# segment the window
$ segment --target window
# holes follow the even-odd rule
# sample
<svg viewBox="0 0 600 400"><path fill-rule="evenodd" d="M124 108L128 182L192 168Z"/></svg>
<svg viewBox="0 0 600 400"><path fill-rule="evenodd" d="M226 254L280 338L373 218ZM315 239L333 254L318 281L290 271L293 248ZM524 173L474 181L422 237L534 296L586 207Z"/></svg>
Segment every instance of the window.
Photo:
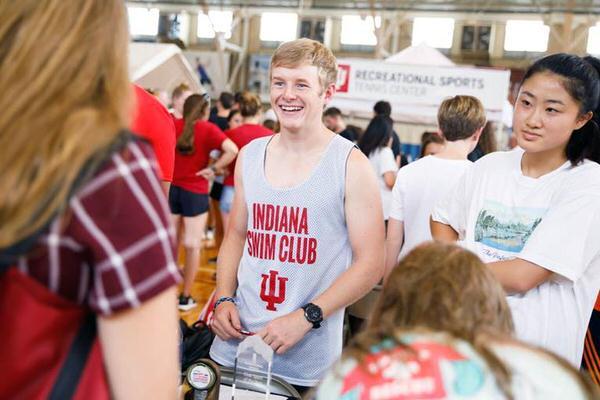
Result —
<svg viewBox="0 0 600 400"><path fill-rule="evenodd" d="M418 17L413 19L412 41L412 45L417 45L424 43L431 47L443 49L450 49L452 46L454 30L454 19L450 18L420 18Z"/></svg>
<svg viewBox="0 0 600 400"><path fill-rule="evenodd" d="M508 20L506 24L504 47L504 51L537 52L544 52L547 50L549 34L549 27L545 25L542 21L522 20Z"/></svg>
<svg viewBox="0 0 600 400"><path fill-rule="evenodd" d="M294 13L282 13L266 12L261 15L260 32L260 41L268 41L277 42L288 41L296 39L298 20L298 15Z"/></svg>
<svg viewBox="0 0 600 400"><path fill-rule="evenodd" d="M589 29L587 45L587 52L590 54L600 55L600 23L598 23Z"/></svg>
<svg viewBox="0 0 600 400"><path fill-rule="evenodd" d="M366 18L356 15L347 15L342 16L341 31L341 35L340 40L342 45L354 45L373 46L377 44L377 39L375 33L375 27L379 28L381 25L381 18L377 15L374 20L372 16L367 16Z"/></svg>
<svg viewBox="0 0 600 400"><path fill-rule="evenodd" d="M224 33L224 38L227 39L231 38L232 33L233 13L232 11L224 11L210 10L207 15L202 12L198 14L198 20L197 37L202 38L211 39L215 37L215 31Z"/></svg>
<svg viewBox="0 0 600 400"><path fill-rule="evenodd" d="M158 32L159 14L159 10L155 8L127 7L130 33L133 36L156 36Z"/></svg>

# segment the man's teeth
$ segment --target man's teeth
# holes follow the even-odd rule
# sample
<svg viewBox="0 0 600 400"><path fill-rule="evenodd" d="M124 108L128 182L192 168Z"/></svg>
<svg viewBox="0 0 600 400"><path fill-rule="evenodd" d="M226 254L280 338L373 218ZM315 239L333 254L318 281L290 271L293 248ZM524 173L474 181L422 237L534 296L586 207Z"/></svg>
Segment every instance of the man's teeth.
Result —
<svg viewBox="0 0 600 400"><path fill-rule="evenodd" d="M296 106L280 106L282 110L291 112L294 111L298 111L302 110L302 107Z"/></svg>

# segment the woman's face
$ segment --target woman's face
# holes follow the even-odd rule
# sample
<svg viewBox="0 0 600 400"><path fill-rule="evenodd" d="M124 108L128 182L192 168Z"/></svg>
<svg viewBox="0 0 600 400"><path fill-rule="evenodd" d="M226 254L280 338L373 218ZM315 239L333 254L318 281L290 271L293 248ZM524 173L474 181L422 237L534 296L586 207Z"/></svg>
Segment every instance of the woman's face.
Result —
<svg viewBox="0 0 600 400"><path fill-rule="evenodd" d="M565 157L564 150L573 131L582 127L592 115L580 115L579 104L566 90L563 85L563 78L551 72L541 72L533 75L523 83L516 101L513 119L513 130L516 136L518 145L529 153L557 153Z"/></svg>
<svg viewBox="0 0 600 400"><path fill-rule="evenodd" d="M426 145L426 146L423 152L423 156L433 155L438 153L443 149L444 145L439 143L431 142Z"/></svg>
<svg viewBox="0 0 600 400"><path fill-rule="evenodd" d="M243 122L242 117L240 113L237 113L230 119L229 124L229 129L234 129L242 125Z"/></svg>

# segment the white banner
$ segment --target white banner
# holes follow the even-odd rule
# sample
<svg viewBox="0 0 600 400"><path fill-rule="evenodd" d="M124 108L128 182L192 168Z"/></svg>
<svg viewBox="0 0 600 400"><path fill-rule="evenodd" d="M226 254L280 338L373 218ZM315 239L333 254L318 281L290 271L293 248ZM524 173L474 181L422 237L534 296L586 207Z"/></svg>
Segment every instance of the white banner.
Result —
<svg viewBox="0 0 600 400"><path fill-rule="evenodd" d="M366 100L376 101L381 100L389 101L396 108L403 105L414 107L421 106L437 108L445 98L456 95L471 95L481 100L486 110L491 111L501 111L508 94L510 71L506 70L460 67L417 66L385 63L379 60L375 61L347 59L339 59L338 88L335 97L339 99Z"/></svg>

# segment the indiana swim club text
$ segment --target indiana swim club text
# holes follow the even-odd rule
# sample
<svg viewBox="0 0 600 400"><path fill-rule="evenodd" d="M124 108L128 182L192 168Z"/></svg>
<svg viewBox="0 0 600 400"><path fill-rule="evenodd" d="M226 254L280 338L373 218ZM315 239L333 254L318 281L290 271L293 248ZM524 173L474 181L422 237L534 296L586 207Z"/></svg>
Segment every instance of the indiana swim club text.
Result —
<svg viewBox="0 0 600 400"><path fill-rule="evenodd" d="M247 233L247 251L250 256L260 259L299 264L314 264L317 257L317 240L309 236L307 209L302 207L286 206L258 203L252 203L252 209L253 213L252 224Z"/></svg>

